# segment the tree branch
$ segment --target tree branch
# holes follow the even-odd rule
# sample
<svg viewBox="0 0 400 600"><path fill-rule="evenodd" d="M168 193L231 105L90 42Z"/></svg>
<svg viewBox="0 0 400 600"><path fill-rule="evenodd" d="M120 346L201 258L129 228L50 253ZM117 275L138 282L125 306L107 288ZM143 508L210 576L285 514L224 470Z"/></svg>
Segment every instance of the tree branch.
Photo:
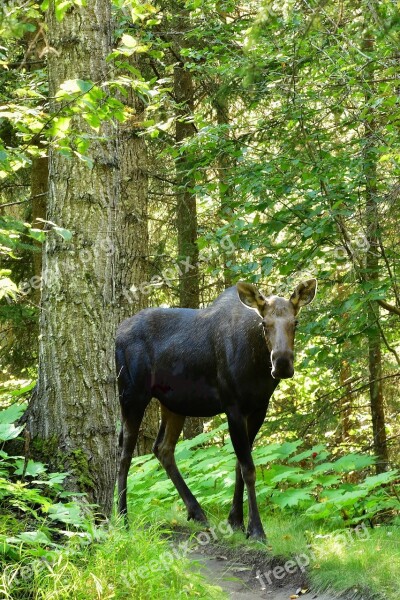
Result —
<svg viewBox="0 0 400 600"><path fill-rule="evenodd" d="M400 309L397 307L386 302L386 301L378 299L377 302L381 307L385 309L389 312L396 315L400 316Z"/></svg>

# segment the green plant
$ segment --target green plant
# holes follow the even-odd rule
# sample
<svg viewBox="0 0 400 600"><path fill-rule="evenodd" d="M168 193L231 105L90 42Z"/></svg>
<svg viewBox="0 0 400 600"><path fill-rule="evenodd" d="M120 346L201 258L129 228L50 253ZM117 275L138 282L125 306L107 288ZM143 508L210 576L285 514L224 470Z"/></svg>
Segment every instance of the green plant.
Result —
<svg viewBox="0 0 400 600"><path fill-rule="evenodd" d="M321 520L336 526L346 524L356 524L361 521L391 517L400 511L398 475L397 471L391 471L376 475L370 475L369 470L374 464L374 457L353 452L328 461L329 453L323 444L299 452L302 440L255 447L253 454L258 471L257 491L260 504L267 512L301 513L315 520ZM229 507L233 493L235 456L230 442L223 442L228 425L224 424L216 429L202 434L191 440L182 441L177 445L176 460L190 488L206 509L213 510L217 506ZM139 504L141 512L148 513L158 506L167 506L177 500L177 492L154 457L147 455L135 458L129 479L129 494L134 500L136 511Z"/></svg>
<svg viewBox="0 0 400 600"><path fill-rule="evenodd" d="M17 556L45 556L54 549L59 548L62 539L66 540L75 535L81 539L92 540L93 523L80 504L72 500L77 494L64 490L62 484L67 473L49 472L43 463L17 456L10 456L4 449L0 449L0 505L6 514L4 518L7 525L0 528L0 562L6 562L11 556L12 560ZM25 409L25 404L14 403L7 408L0 410L0 442L4 446L5 442L15 439L22 433L24 427L14 425Z"/></svg>
<svg viewBox="0 0 400 600"><path fill-rule="evenodd" d="M219 588L208 584L183 552L173 551L166 536L170 532L155 525L150 526L143 520L136 519L130 533L118 524L95 525L93 507L75 499L79 494L63 489L64 473L51 473L43 463L8 454L3 447L0 451L0 597L9 600L107 600L111 598L122 599L133 596L138 599L169 598L203 597L218 600L226 597ZM0 411L0 445L22 434L23 426L15 424L25 409L25 404L15 403Z"/></svg>

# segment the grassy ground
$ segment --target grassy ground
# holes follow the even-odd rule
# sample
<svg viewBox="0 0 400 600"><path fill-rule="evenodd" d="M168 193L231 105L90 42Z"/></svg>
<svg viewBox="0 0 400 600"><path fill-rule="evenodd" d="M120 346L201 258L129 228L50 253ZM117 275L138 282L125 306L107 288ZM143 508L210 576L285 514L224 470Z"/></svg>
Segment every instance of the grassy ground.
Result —
<svg viewBox="0 0 400 600"><path fill-rule="evenodd" d="M364 599L398 600L400 584L400 518L389 526L346 528L343 519L313 520L297 507L281 508L268 502L266 495L259 494L262 517L268 537L267 545L247 540L242 532L232 532L226 520L232 495L234 458L232 453L215 446L208 448L204 454L195 448L196 440L179 445L180 459L190 476L190 484L204 507L210 523L210 528L186 522L186 509L156 459L141 457L131 472L128 486L131 527L128 532L117 521L107 527L99 527L68 497L63 496L56 478L36 482L36 470L42 480L46 475L45 466L32 463L25 475L32 483L20 482L16 476L18 460L0 453L0 598L7 600L101 600L184 598L222 599L226 597L219 588L209 585L191 559L186 543L187 533L192 534L192 544L199 546L218 544L229 548L240 563L246 549L255 549L258 553L247 552L253 566L274 564L271 557L279 557L279 568L284 565L288 575L294 563L307 569L308 579L314 589L331 589L339 593L358 590ZM3 413L7 436L13 431L11 415L6 421ZM390 499L385 515L393 514L398 508ZM260 563L253 563L259 553L263 556ZM339 523L343 529L332 530Z"/></svg>
<svg viewBox="0 0 400 600"><path fill-rule="evenodd" d="M226 597L219 588L208 584L193 563L185 556L185 552L178 548L172 549L167 537L167 531L164 527L148 525L136 520L128 533L123 527L112 526L102 541L85 550L72 544L66 546L64 550L53 554L51 560L44 560L44 556L35 560L22 556L20 562L9 563L0 576L0 597L9 600L118 600L135 598L135 600L198 598L221 600Z"/></svg>
<svg viewBox="0 0 400 600"><path fill-rule="evenodd" d="M203 526L186 522L186 515L181 502L177 501L172 507L154 508L153 517L156 522L168 523L171 527L186 528L203 543L217 542L238 548L238 556L240 560L240 549L251 547L255 549L265 551L268 555L281 558L281 563L295 559L297 563L305 566L311 586L318 590L330 589L338 593L353 592L358 591L363 598L380 598L386 600L398 600L400 584L400 521L389 526L381 526L372 528L362 525L357 529L343 529L330 531L314 521L297 516L284 517L280 514L276 516L266 515L262 516L268 538L267 546L246 539L242 532L231 532L226 525L226 514L207 512L211 527L211 534L207 534Z"/></svg>
<svg viewBox="0 0 400 600"><path fill-rule="evenodd" d="M188 598L221 599L226 597L221 590L208 584L191 561L185 543L177 541L171 546L171 532L185 530L192 534L192 542L200 546L217 543L236 549L239 561L244 548L252 548L280 558L280 564L293 560L307 568L308 578L314 589L330 589L340 593L358 590L364 599L375 598L398 600L400 583L400 523L389 526L328 531L319 525L298 515L289 517L264 515L263 520L268 537L267 546L247 540L242 532L232 532L227 524L225 512L208 512L210 528L186 521L186 514L180 499L170 506L155 503L143 517L142 507L133 505L131 496L130 510L131 522L130 532L116 523L98 537L97 541L86 547L73 540L59 551L42 552L35 558L34 553L24 554L5 567L0 577L0 597L9 600L119 600L131 598L147 600L169 598ZM19 525L10 518L0 521L9 534Z"/></svg>

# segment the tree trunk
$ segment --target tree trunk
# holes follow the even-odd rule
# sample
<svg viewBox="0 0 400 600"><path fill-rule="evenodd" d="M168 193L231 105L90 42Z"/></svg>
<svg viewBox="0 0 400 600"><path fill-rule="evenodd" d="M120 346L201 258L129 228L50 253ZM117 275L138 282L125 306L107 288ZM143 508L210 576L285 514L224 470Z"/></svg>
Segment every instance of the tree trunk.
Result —
<svg viewBox="0 0 400 600"><path fill-rule="evenodd" d="M46 219L46 208L48 189L48 181L49 169L47 156L36 157L32 160L31 175L32 218L32 222L36 228L41 229L45 225L36 219ZM35 243L39 250L33 253L33 259L34 275L36 278L37 283L42 274L42 243ZM34 301L36 305L40 305L41 285L33 285Z"/></svg>
<svg viewBox="0 0 400 600"><path fill-rule="evenodd" d="M48 188L49 167L47 151L40 138L37 145L40 154L32 158L32 162L30 171L31 175L31 189L32 209L31 220L36 229L43 229L45 224L36 219L46 219L46 211ZM29 73L33 71L30 61L31 56L37 60L41 58L45 42L45 37L43 33L44 27L43 21L36 19L27 20L34 25L34 31L27 30L24 35L26 68ZM38 284L42 274L42 243L36 242L37 251L33 253L33 268L35 280L33 287L33 299L36 305L39 306L41 294L41 286Z"/></svg>
<svg viewBox="0 0 400 600"><path fill-rule="evenodd" d="M232 169L232 160L228 153L221 152L218 162L219 192L220 200L220 209L221 219L231 222L233 215L233 211L231 205L233 192L231 184L229 180L229 173ZM229 113L228 104L222 94L218 94L215 103L218 125L225 125L229 124ZM224 286L227 288L233 285L231 270L227 264L228 256L224 252L222 256L224 272ZM230 254L229 260L234 262L234 255Z"/></svg>
<svg viewBox="0 0 400 600"><path fill-rule="evenodd" d="M92 169L74 155L69 159L50 148L49 192L47 218L74 233L69 244L53 231L48 233L43 256L43 281L40 322L39 375L36 393L29 410L27 426L32 439L32 447L54 467L69 472L66 483L68 489L87 493L89 501L97 504L106 516L111 512L116 471L117 445L116 427L117 411L114 364L115 306L114 280L116 272L115 248L116 201L119 196L118 162L113 127L109 124L102 124L97 138L95 133L80 116L73 117L73 130L88 135L91 141L89 150L93 163ZM71 6L60 23L55 16L55 1L51 0L47 16L50 48L49 57L49 83L50 109L53 114L60 110L60 104L53 99L62 82L75 78L100 82L107 79L107 58L111 45L111 17L109 0L94 0L83 7Z"/></svg>
<svg viewBox="0 0 400 600"><path fill-rule="evenodd" d="M352 410L351 378L352 372L351 365L345 356L350 349L349 341L343 341L341 349L341 353L339 379L340 384L342 388L340 392L341 399L339 408L341 425L340 432L340 441L344 443L348 442L350 437ZM347 286L343 283L339 283L337 287L337 299L339 303L344 303L348 295L348 291ZM347 312L342 315L342 326L345 331L349 325L349 315Z"/></svg>
<svg viewBox="0 0 400 600"><path fill-rule="evenodd" d="M148 300L146 284L149 278L148 257L148 156L145 138L138 135L142 120L144 107L134 90L129 89L128 94L124 101L134 112L134 117L128 120L120 126L119 137L119 149L121 184L121 200L119 213L119 224L117 229L118 243L118 260L120 277L117 288L117 305L120 312L119 322L148 306ZM158 431L159 423L159 403L153 399L146 410L141 426L138 438L136 451L138 455L150 453ZM133 67L140 67L132 59Z"/></svg>
<svg viewBox="0 0 400 600"><path fill-rule="evenodd" d="M178 251L178 261L180 266L179 285L179 306L187 308L199 308L200 301L199 294L199 270L198 266L199 254L196 242L197 238L197 217L196 196L193 190L195 183L192 172L193 164L185 151L181 148L186 139L194 134L194 126L190 119L193 114L194 106L194 86L191 72L185 68L184 61L175 66L174 77L174 93L177 106L176 131L176 142L180 153L176 161L176 180ZM203 431L203 420L198 417L186 418L183 432L186 439L191 439ZM178 31L186 31L188 27L188 12L178 4L177 9L180 16L176 21ZM182 37L181 44L185 43Z"/></svg>
<svg viewBox="0 0 400 600"><path fill-rule="evenodd" d="M197 216L196 197L192 190L195 185L193 175L189 172L193 167L192 161L182 149L176 161L177 179L177 218L178 240L178 252L181 272L179 280L179 299L181 307L194 308L199 308L199 271L198 266L199 254L196 242L197 238ZM178 104L178 112L176 124L176 142L179 148L186 139L194 134L193 124L187 120L193 112L194 105L193 98L193 83L191 73L185 69L184 64L179 64L175 69L174 87L176 100Z"/></svg>
<svg viewBox="0 0 400 600"><path fill-rule="evenodd" d="M370 403L371 409L374 449L377 459L376 469L378 473L385 471L388 465L388 454L385 425L385 418L382 382L382 365L381 344L379 322L379 304L369 302L368 309L368 354ZM376 152L377 122L370 113L364 122L365 136L363 156L366 206L366 233L369 246L366 261L366 279L374 287L378 288L379 274L379 217L377 205L377 173ZM372 59L367 65L368 79L371 87L366 87L365 99L368 104L372 97L373 91L374 67L375 63ZM375 42L372 34L367 27L362 48L365 52L372 55L374 51Z"/></svg>

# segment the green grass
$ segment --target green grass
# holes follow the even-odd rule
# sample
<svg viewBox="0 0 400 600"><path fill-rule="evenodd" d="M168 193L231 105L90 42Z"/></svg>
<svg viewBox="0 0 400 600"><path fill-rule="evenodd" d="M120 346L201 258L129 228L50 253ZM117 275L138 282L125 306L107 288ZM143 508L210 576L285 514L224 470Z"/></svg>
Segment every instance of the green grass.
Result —
<svg viewBox="0 0 400 600"><path fill-rule="evenodd" d="M270 445L257 448L254 453L256 463L259 467L257 491L262 518L268 539L267 546L246 539L241 531L228 536L223 527L230 509L234 482L234 455L229 443L221 447L213 442L213 436L218 436L218 430L179 443L176 451L177 461L187 483L201 504L214 530L223 533L217 537L219 542L238 548L250 546L282 559L283 563L300 555L305 555L310 582L314 588L328 588L341 593L347 590L361 590L365 599L374 597L386 600L398 600L400 583L400 522L393 520L400 510L397 474L392 472L374 476L371 457L356 453L330 458L324 446L318 446L301 452L300 442ZM175 489L153 456L135 458L128 481L128 499L131 515L136 511L152 521L187 527L195 534L205 528L186 522L186 510ZM392 525L363 528L357 535L355 528L364 522L388 523L392 518ZM348 473L356 474L355 483L348 483ZM205 442L210 446L203 448Z"/></svg>
<svg viewBox="0 0 400 600"><path fill-rule="evenodd" d="M331 534L326 537L314 539L312 546L316 557L312 564L311 578L315 586L323 589L328 587L339 592L348 589L358 589L386 600L399 600L400 578L400 527L391 527L383 526L366 530L359 536L353 533L345 535Z"/></svg>
<svg viewBox="0 0 400 600"><path fill-rule="evenodd" d="M232 532L226 521L232 497L234 456L230 448L213 446L204 450L196 445L200 440L180 443L178 454L189 484L203 506L210 523L210 529L186 520L186 510L176 491L157 461L149 456L136 459L128 481L128 503L132 526L128 532L117 522L101 528L63 492L60 474L47 474L45 467L36 463L28 464L24 485L18 480L17 459L1 455L2 475L6 485L0 498L0 508L6 508L0 518L0 598L7 600L101 600L184 598L222 599L226 597L220 588L209 585L199 572L199 565L191 561L185 546L179 546L179 536L171 537L172 530L179 534L183 526L191 533L193 543L199 545L217 542L237 549L238 561L244 548L252 548L280 558L282 563L303 555L307 560L309 578L314 588L329 588L338 592L361 590L365 600L373 597L388 600L397 600L400 583L400 520L372 529L353 530L359 515L371 506L387 519L398 511L398 498L391 475L385 486L373 477L365 478L369 483L361 490L342 482L334 489L339 475L325 474L319 484L324 493L302 496L297 493L299 485L310 480L310 474L293 469L290 457L299 444L268 447L284 457L274 470L277 480L271 488L271 468L259 474L258 497L268 541L267 545L247 540L242 532ZM3 411L3 435L18 435L10 422L16 416ZM354 454L339 460L346 460L345 473L361 460ZM34 480L38 467L47 484ZM353 529L342 516L353 513ZM312 512L312 496L322 510ZM260 457L260 469L266 459L264 455ZM294 460L305 460L303 453ZM305 459L310 461L308 449Z"/></svg>
<svg viewBox="0 0 400 600"><path fill-rule="evenodd" d="M283 562L301 555L307 557L307 569L309 580L314 589L330 589L339 594L351 590L352 594L357 589L364 599L379 598L386 600L398 600L400 584L400 522L391 526L363 527L358 530L345 528L333 530L326 524L314 521L301 515L272 515L264 509L262 517L268 539L267 546L246 539L244 533L240 532L229 533L226 527L227 510L216 506L212 511L208 506L207 517L218 538L218 542L238 549L240 554L240 547L251 547L258 550L263 549L270 556L280 556ZM202 525L186 521L186 511L181 500L177 499L174 503L154 503L153 517L155 521L163 523L168 527L186 528L195 536L206 529ZM130 507L131 514L135 514L132 493Z"/></svg>
<svg viewBox="0 0 400 600"><path fill-rule="evenodd" d="M199 598L221 600L226 597L219 588L208 584L199 572L199 568L186 557L183 550L172 550L167 537L162 535L168 532L156 525L150 526L136 520L129 532L118 526L112 526L103 541L83 550L70 545L58 553L53 555L51 561L36 560L27 562L22 555L20 563L14 563L4 570L0 578L0 597L9 600L118 600L134 598L138 600L181 598Z"/></svg>

